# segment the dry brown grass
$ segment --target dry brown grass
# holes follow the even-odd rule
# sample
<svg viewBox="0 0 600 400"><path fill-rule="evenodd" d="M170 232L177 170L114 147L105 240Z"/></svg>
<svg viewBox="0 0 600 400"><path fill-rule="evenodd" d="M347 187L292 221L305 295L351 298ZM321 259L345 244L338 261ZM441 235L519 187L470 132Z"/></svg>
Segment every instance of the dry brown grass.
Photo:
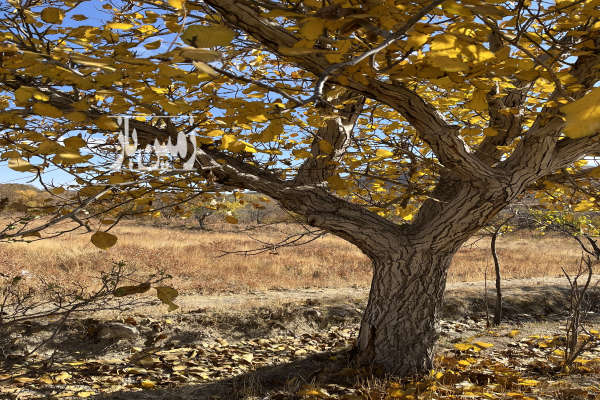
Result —
<svg viewBox="0 0 600 400"><path fill-rule="evenodd" d="M574 270L581 256L581 249L574 239L553 235L543 235L526 231L522 231L499 237L497 244L497 249L503 277L509 279L519 279L535 277L554 277L563 276L561 267L568 271ZM449 281L454 282L483 280L485 269L489 280L494 278L493 263L490 251L490 238L477 238L469 241L455 256L449 272Z"/></svg>
<svg viewBox="0 0 600 400"><path fill-rule="evenodd" d="M119 239L116 246L107 251L97 249L90 242L90 234L68 234L58 238L28 243L0 244L0 272L13 274L25 269L36 275L64 280L75 280L92 285L91 277L98 276L99 270L108 268L113 261L123 260L141 275L163 269L173 276L172 285L183 291L205 293L233 291L261 290L279 288L289 288L369 286L371 270L369 261L355 246L329 235L304 246L280 249L277 254L264 253L257 256L230 255L218 258L219 250L238 250L255 248L261 245L242 233L225 233L125 224L115 228ZM498 239L499 254L505 278L521 278L560 275L560 267L573 266L581 255L575 241L555 236L537 236L530 233L518 233ZM469 242L455 257L449 273L449 282L483 280L486 267L490 279L493 274L488 238ZM273 242L279 235L274 232L253 235Z"/></svg>

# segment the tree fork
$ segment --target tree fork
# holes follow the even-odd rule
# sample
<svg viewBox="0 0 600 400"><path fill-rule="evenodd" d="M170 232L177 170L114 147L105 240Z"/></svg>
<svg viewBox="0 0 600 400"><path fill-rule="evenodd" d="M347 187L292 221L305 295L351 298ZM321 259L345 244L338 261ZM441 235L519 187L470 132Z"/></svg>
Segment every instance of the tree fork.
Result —
<svg viewBox="0 0 600 400"><path fill-rule="evenodd" d="M484 226L509 200L501 194L503 189L491 196L483 189L473 192L473 187L467 184L461 187L454 182L454 199L447 199L446 207L440 207L438 202L427 202L420 212L429 216L435 211L445 213L445 218L438 219L434 225L428 224L425 218L420 218L422 222L411 228L420 233L414 238L409 232L393 241L373 237L372 241L380 243L378 254L368 254L373 264L373 278L367 306L362 319L356 350L356 359L359 364L369 366L375 371L381 370L387 373L402 376L428 373L433 367L435 344L439 335L437 324L438 313L442 305L448 269L454 255L471 234ZM466 192L476 200L467 210L456 208L452 205L456 199L460 201ZM460 216L461 224L456 223L456 215ZM394 243L384 247L383 242Z"/></svg>

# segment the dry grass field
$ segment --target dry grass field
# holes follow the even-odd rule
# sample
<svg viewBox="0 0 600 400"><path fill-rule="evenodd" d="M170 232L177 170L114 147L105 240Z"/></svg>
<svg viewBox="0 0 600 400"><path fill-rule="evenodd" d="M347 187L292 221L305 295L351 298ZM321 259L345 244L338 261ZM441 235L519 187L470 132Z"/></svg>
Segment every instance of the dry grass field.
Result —
<svg viewBox="0 0 600 400"><path fill-rule="evenodd" d="M76 280L92 287L100 270L110 268L112 262L123 260L141 276L163 269L174 277L170 284L183 292L196 293L244 292L255 290L309 288L368 287L371 275L369 260L355 247L331 235L326 236L303 246L278 249L276 254L266 252L256 256L232 254L223 256L221 251L248 250L262 246L253 238L274 244L294 229L289 226L279 226L279 231L272 228L263 232L208 232L174 227L144 226L125 223L114 230L119 239L117 245L106 251L94 247L90 242L90 234L72 233L57 238L27 243L0 243L0 272L14 274L26 270L35 275L63 281ZM582 253L574 240L556 236L542 236L524 231L501 237L498 242L499 254L505 279L561 275L561 267L573 268ZM493 278L493 266L489 249L489 238L472 239L461 249L454 260L449 273L449 282L482 281L487 268L488 279ZM225 225L221 229L235 230L236 226Z"/></svg>

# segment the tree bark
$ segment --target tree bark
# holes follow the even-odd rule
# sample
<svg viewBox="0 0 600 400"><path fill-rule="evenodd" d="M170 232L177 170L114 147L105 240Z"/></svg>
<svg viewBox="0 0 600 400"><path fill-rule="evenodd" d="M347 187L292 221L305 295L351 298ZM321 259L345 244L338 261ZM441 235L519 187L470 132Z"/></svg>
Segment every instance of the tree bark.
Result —
<svg viewBox="0 0 600 400"><path fill-rule="evenodd" d="M374 274L368 303L361 325L358 343L358 362L363 365L369 365L374 369L401 376L407 376L427 372L432 369L435 343L438 337L438 331L436 321L439 308L442 302L446 279L446 273L454 253L432 252L426 247L408 248L373 259Z"/></svg>

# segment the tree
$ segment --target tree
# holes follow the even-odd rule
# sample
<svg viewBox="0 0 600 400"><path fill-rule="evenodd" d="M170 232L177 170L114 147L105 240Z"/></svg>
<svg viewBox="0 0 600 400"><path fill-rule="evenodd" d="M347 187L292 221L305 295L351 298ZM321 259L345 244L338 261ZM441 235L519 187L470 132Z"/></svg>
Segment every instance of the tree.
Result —
<svg viewBox="0 0 600 400"><path fill-rule="evenodd" d="M426 3L403 0L116 0L108 4L75 0L9 0L2 5L0 28L2 156L14 170L36 172L55 167L72 174L77 183L67 192L49 187L40 172L38 178L56 198L54 219L29 229L40 234L92 202L103 208L85 219L100 218L106 231L124 215L154 212L151 199L159 193L173 193L180 204L203 194L238 189L264 193L314 226L357 245L373 262L373 281L357 344L358 361L401 376L431 369L436 338L436 317L442 300L449 263L460 246L522 192L539 189L542 197L570 186L583 189L596 173L583 158L600 151L600 88L594 88L600 76L600 1L531 1L435 0ZM156 152L140 156L140 147L177 142L178 158ZM119 114L154 116L127 120L138 141L117 141L126 121L110 117ZM4 240L31 232L8 230L0 234ZM584 190L576 198L594 205L593 196ZM192 171L183 170L190 153L194 154ZM193 115L193 121L169 118L165 115ZM134 168L152 161L154 169ZM115 161L124 167L114 172Z"/></svg>
<svg viewBox="0 0 600 400"><path fill-rule="evenodd" d="M497 240L502 234L513 231L515 227L508 224L517 222L519 211L511 205L505 208L504 212L500 213L488 223L488 226L483 230L491 237L490 242L490 249L494 265L495 283L496 298L495 300L493 324L498 325L501 323L503 315L502 288L501 268L497 250Z"/></svg>

